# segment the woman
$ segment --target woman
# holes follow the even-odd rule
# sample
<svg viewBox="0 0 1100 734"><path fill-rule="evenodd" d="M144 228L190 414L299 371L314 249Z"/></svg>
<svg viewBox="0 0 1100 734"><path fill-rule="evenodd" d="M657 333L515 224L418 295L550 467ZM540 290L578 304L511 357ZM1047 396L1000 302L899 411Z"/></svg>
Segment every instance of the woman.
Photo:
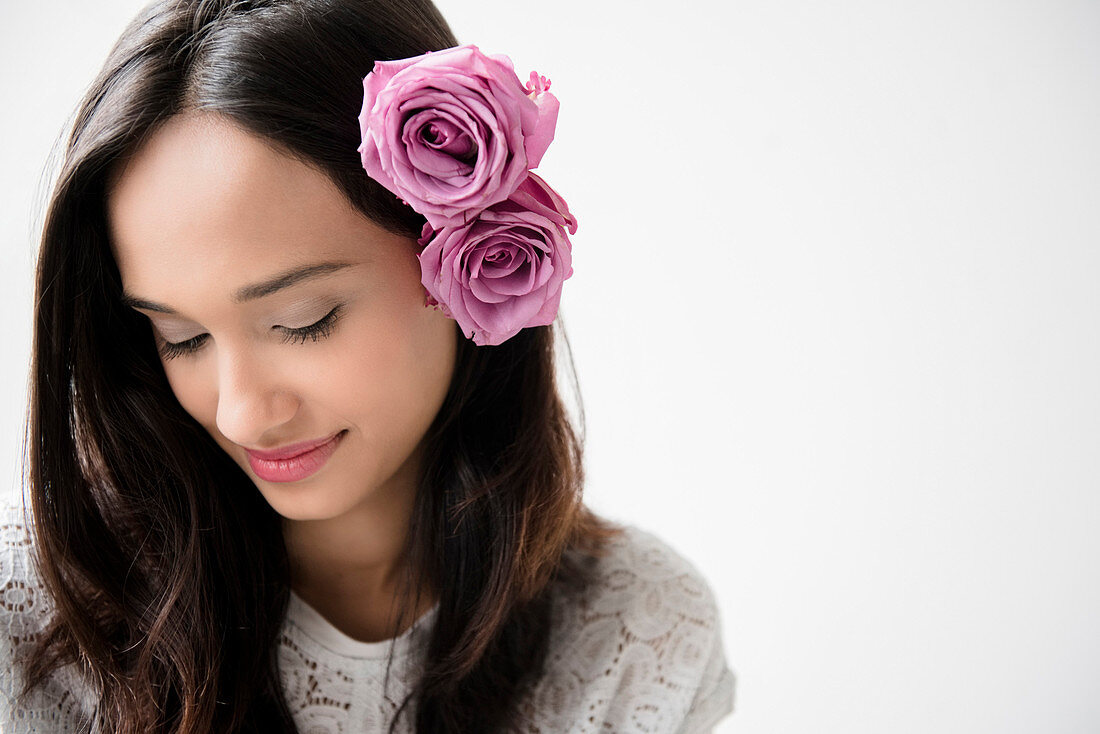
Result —
<svg viewBox="0 0 1100 734"><path fill-rule="evenodd" d="M529 97L538 107L518 125L528 159L502 174L504 198L469 200L449 211L403 184L372 117L400 69L431 67L457 40L429 1L162 1L151 4L123 34L79 110L46 219L38 265L29 432L28 508L7 508L0 561L5 640L1 670L5 731L276 732L707 731L732 705L732 678L725 662L713 595L696 570L651 534L609 524L583 506L581 446L555 389L553 320L562 281L570 271L567 235L577 223L553 189L529 172L548 143L556 105L545 79L532 77ZM469 224L507 215L543 217L542 275L530 271L534 306L509 290L508 280L447 281L447 244ZM425 144L475 168L478 149L442 123L422 127ZM482 275L506 265L497 237L480 251Z"/></svg>

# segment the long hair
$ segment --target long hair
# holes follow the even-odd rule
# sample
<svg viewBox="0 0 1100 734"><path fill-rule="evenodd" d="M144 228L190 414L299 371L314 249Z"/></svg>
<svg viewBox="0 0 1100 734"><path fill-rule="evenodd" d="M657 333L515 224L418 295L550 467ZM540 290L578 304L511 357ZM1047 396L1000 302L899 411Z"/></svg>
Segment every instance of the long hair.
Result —
<svg viewBox="0 0 1100 734"><path fill-rule="evenodd" d="M357 152L363 77L378 59L404 58L458 44L431 0L157 0L128 26L78 109L46 215L37 263L33 346L27 427L27 480L34 521L35 564L56 609L26 664L25 695L61 666L74 664L97 696L96 727L119 734L296 731L279 680L277 646L289 599L289 568L280 519L246 474L178 403L165 376L147 320L123 305L120 275L109 245L104 204L112 170L169 118L198 108L220 114L326 172L360 211L389 230L416 236L424 220L364 174ZM394 633L417 606L411 589L434 588L440 607L428 643L422 676L399 710L418 732L491 732L513 727L523 694L541 675L551 624L550 592L556 583L585 584L584 558L597 556L616 529L582 504L583 407L578 432L559 398L555 369L555 326L527 328L498 347L478 347L461 337L450 389L427 435L406 551L411 560Z"/></svg>

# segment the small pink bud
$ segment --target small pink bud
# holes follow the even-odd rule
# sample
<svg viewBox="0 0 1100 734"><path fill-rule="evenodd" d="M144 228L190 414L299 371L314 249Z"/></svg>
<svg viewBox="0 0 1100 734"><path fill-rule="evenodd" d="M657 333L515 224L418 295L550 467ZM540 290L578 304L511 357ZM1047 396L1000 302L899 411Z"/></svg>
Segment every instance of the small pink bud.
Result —
<svg viewBox="0 0 1100 734"><path fill-rule="evenodd" d="M539 75L536 71L532 71L530 75L530 79L525 87L526 91L533 97L544 92L549 91L551 82L547 77Z"/></svg>

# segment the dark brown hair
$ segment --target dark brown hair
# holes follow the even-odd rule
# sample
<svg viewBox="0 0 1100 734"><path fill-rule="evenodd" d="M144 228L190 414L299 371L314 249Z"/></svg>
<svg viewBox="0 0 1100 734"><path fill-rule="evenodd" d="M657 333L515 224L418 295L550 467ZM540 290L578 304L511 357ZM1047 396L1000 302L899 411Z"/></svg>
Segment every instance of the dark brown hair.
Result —
<svg viewBox="0 0 1100 734"><path fill-rule="evenodd" d="M37 264L33 353L27 433L28 483L33 512L36 565L57 610L27 661L26 694L62 665L74 664L97 693L96 727L119 734L295 731L278 675L277 642L289 602L289 567L279 518L245 473L177 402L166 379L147 319L121 304L121 280L109 246L104 203L112 170L169 117L189 110L212 110L325 172L363 213L392 231L416 235L423 220L365 174L357 156L363 77L378 59L404 58L458 44L430 0L158 0L127 27L78 110L46 216ZM585 583L582 559L597 555L615 530L581 502L583 410L576 431L560 399L555 378L554 335L560 324L524 330L498 347L478 347L459 337L455 373L443 406L428 431L407 550L411 563L395 633L418 603L407 589L434 588L440 601L422 678L401 709L421 732L491 732L513 727L523 692L540 676L551 624L549 594L556 583Z"/></svg>

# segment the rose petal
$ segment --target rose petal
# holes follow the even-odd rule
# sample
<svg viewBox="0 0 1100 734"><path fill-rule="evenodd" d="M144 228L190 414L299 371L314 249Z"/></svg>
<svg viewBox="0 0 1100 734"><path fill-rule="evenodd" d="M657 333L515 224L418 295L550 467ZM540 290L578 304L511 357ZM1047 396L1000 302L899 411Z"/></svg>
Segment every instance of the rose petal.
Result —
<svg viewBox="0 0 1100 734"><path fill-rule="evenodd" d="M553 136L559 102L542 87L528 96L507 56L487 56L471 44L403 60L379 61L364 80L364 104L359 118L363 138L359 151L365 171L423 215L436 228L470 222L481 210L507 199L524 181L530 168L537 165ZM432 132L430 109L450 123Z"/></svg>

